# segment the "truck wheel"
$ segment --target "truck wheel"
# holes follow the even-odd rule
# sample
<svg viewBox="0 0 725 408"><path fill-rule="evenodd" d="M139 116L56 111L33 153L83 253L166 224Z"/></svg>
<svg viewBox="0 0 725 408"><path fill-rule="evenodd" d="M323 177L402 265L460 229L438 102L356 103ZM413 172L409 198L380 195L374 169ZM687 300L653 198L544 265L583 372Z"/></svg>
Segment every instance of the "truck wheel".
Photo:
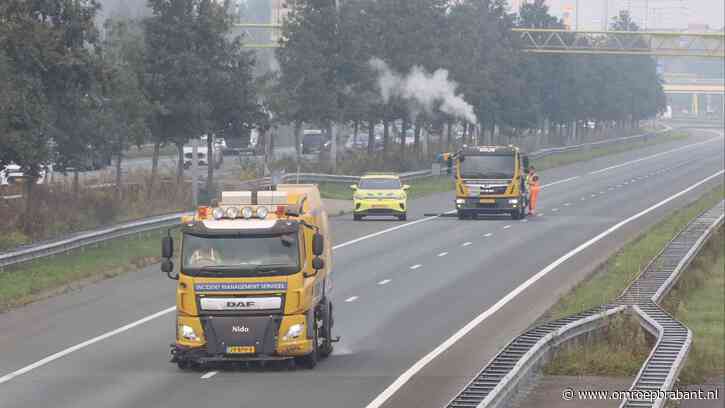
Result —
<svg viewBox="0 0 725 408"><path fill-rule="evenodd" d="M323 322L322 332L323 336L323 342L319 350L319 354L320 358L326 358L331 354L333 350L332 335L333 319L332 312L333 312L332 303L328 301L323 308L322 312Z"/></svg>
<svg viewBox="0 0 725 408"><path fill-rule="evenodd" d="M354 221L359 221L363 219L363 216L358 214L353 214L353 217Z"/></svg>
<svg viewBox="0 0 725 408"><path fill-rule="evenodd" d="M318 334L316 328L313 332L313 337L312 341L313 345L313 349L311 353L307 355L295 358L296 363L304 368L308 369L312 369L316 366L319 359L318 340Z"/></svg>
<svg viewBox="0 0 725 408"><path fill-rule="evenodd" d="M407 219L407 213L402 213L404 214L398 215L398 219L401 221L406 221Z"/></svg>
<svg viewBox="0 0 725 408"><path fill-rule="evenodd" d="M459 220L465 220L467 218L466 214L462 211L459 210L457 213L457 216Z"/></svg>

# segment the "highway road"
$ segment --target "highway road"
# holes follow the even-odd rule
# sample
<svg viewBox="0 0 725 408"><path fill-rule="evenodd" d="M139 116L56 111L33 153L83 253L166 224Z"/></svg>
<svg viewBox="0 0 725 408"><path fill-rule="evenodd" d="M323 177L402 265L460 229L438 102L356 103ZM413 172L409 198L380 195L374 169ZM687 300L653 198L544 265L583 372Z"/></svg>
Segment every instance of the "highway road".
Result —
<svg viewBox="0 0 725 408"><path fill-rule="evenodd" d="M291 371L281 367L227 370L214 367L198 372L183 372L168 362L168 347L174 338L174 284L155 267L91 285L86 288L0 315L0 408L9 407L175 407L219 406L249 408L316 407L441 407L504 345L625 241L662 218L669 210L685 205L723 179L723 131L703 130L687 141L677 141L541 172L544 186L540 199L540 216L521 221L493 217L474 221L424 217L422 213L451 210L452 193L435 194L411 202L408 222L378 221L353 222L349 216L331 218L334 243L334 294L336 330L342 339L332 356L312 371Z"/></svg>

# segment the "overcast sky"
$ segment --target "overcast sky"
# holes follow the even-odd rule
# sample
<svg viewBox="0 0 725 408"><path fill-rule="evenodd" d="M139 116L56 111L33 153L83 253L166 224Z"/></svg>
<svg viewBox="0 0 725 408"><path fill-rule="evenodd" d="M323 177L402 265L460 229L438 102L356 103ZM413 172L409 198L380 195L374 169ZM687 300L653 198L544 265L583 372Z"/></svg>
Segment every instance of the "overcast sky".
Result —
<svg viewBox="0 0 725 408"><path fill-rule="evenodd" d="M725 10L724 6L725 0L579 0L579 20L580 28L587 29L597 29L602 28L602 18L605 8L605 2L608 3L608 14L613 17L620 10L629 8L635 20L640 26L644 26L645 6L647 4L649 11L646 25L650 28L685 28L689 24L708 24L711 28L718 29L723 28ZM564 6L569 5L574 8L577 0L547 0L553 14L560 15Z"/></svg>

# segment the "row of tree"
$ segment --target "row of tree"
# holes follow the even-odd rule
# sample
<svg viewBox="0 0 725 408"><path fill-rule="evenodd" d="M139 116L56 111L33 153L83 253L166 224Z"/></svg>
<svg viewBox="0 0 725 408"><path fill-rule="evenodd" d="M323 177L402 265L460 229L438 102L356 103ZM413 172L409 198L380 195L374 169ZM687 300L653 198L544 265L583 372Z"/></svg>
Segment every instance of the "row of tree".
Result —
<svg viewBox="0 0 725 408"><path fill-rule="evenodd" d="M120 187L121 161L129 146L151 143L155 146L149 192L153 190L157 172L160 146L169 143L177 145L179 154L177 178L181 179L183 172L182 146L192 137L222 132L240 132L266 123L258 102L252 76L253 58L242 46L241 39L230 36L232 20L226 5L213 0L148 0L153 15L141 21L107 20L101 34L94 23L99 6L96 0L50 0L44 1L4 0L0 6L0 169L10 163L17 163L30 178L37 178L45 165L52 163L57 170L82 168L87 159L102 152L115 158L117 181ZM209 184L212 180L213 166L209 166ZM211 151L212 138L208 138L208 147Z"/></svg>
<svg viewBox="0 0 725 408"><path fill-rule="evenodd" d="M488 134L493 142L493 129L502 128L510 135L516 136L529 129L543 129L547 123L559 129L571 128L572 123L596 122L599 126L630 125L655 114L663 107L665 99L653 59L649 57L578 55L573 56L529 54L520 52L517 34L510 30L515 27L544 28L563 28L562 22L549 14L544 0L524 4L517 15L507 14L505 0L465 0L454 2L443 0L344 0L337 13L332 0L296 0L296 6L282 29L283 46L277 53L280 69L276 97L279 102L274 108L285 121L298 124L305 120L323 124L358 122L383 125L384 145L388 145L388 127L394 120L402 121L404 130L414 128L416 152L421 128L441 129L460 118L445 114L438 109L416 113L417 107L405 98L381 99L378 87L379 76L369 63L372 58L381 59L395 71L405 73L418 66L430 71L445 68L475 111L477 126L464 122L466 133ZM612 21L612 30L638 30L629 15L624 11Z"/></svg>
<svg viewBox="0 0 725 408"><path fill-rule="evenodd" d="M118 185L122 158L129 146L150 143L155 147L149 192L156 181L160 146L170 143L178 147L177 181L183 176L183 143L202 134L241 134L256 126L264 132L273 123L294 124L299 137L303 122L326 126L364 123L369 126L370 150L374 146L373 126L382 123L385 149L390 149L390 123L402 121L402 134L413 128L417 153L422 129L442 133L461 119L436 102L426 110L402 95L381 98L379 73L370 61L381 60L395 72L406 73L416 66L430 72L445 68L474 111L476 120L463 120L464 135L487 135L492 143L498 128L514 136L551 126L561 130L591 120L602 126L633 124L656 113L663 105L664 97L653 59L646 57L594 56L545 56L522 53L512 27L561 28L561 22L549 14L543 0L524 4L518 14L507 14L505 0L343 0L297 0L282 30L283 46L276 51L279 72L254 79L254 57L243 48L242 38L234 38L229 2L210 0L148 0L151 16L140 21L106 21L101 36L94 23L99 7L97 0L5 0L0 3L0 143L0 167L15 162L29 176L38 177L43 166L52 162L59 169L79 168L87 156L106 151L115 158ZM616 30L638 29L625 12L611 23ZM207 181L211 190L213 166L209 166Z"/></svg>

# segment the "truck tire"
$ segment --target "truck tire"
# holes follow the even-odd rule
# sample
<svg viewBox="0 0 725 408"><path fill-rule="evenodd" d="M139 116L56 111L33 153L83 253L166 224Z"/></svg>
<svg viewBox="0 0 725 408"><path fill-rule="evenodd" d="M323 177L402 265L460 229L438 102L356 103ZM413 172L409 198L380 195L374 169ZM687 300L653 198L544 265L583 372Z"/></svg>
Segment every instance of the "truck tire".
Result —
<svg viewBox="0 0 725 408"><path fill-rule="evenodd" d="M333 351L332 334L332 329L334 324L333 315L333 311L332 302L326 301L321 311L323 323L322 329L323 341L320 347L319 352L319 357L324 358L328 357Z"/></svg>
<svg viewBox="0 0 725 408"><path fill-rule="evenodd" d="M407 213L404 213L400 215L399 214L398 219L401 221L406 221L407 219Z"/></svg>
<svg viewBox="0 0 725 408"><path fill-rule="evenodd" d="M466 214L462 211L459 210L457 213L457 216L459 220L465 220L467 218Z"/></svg>
<svg viewBox="0 0 725 408"><path fill-rule="evenodd" d="M354 221L359 221L363 219L363 216L358 214L353 214L353 217Z"/></svg>

